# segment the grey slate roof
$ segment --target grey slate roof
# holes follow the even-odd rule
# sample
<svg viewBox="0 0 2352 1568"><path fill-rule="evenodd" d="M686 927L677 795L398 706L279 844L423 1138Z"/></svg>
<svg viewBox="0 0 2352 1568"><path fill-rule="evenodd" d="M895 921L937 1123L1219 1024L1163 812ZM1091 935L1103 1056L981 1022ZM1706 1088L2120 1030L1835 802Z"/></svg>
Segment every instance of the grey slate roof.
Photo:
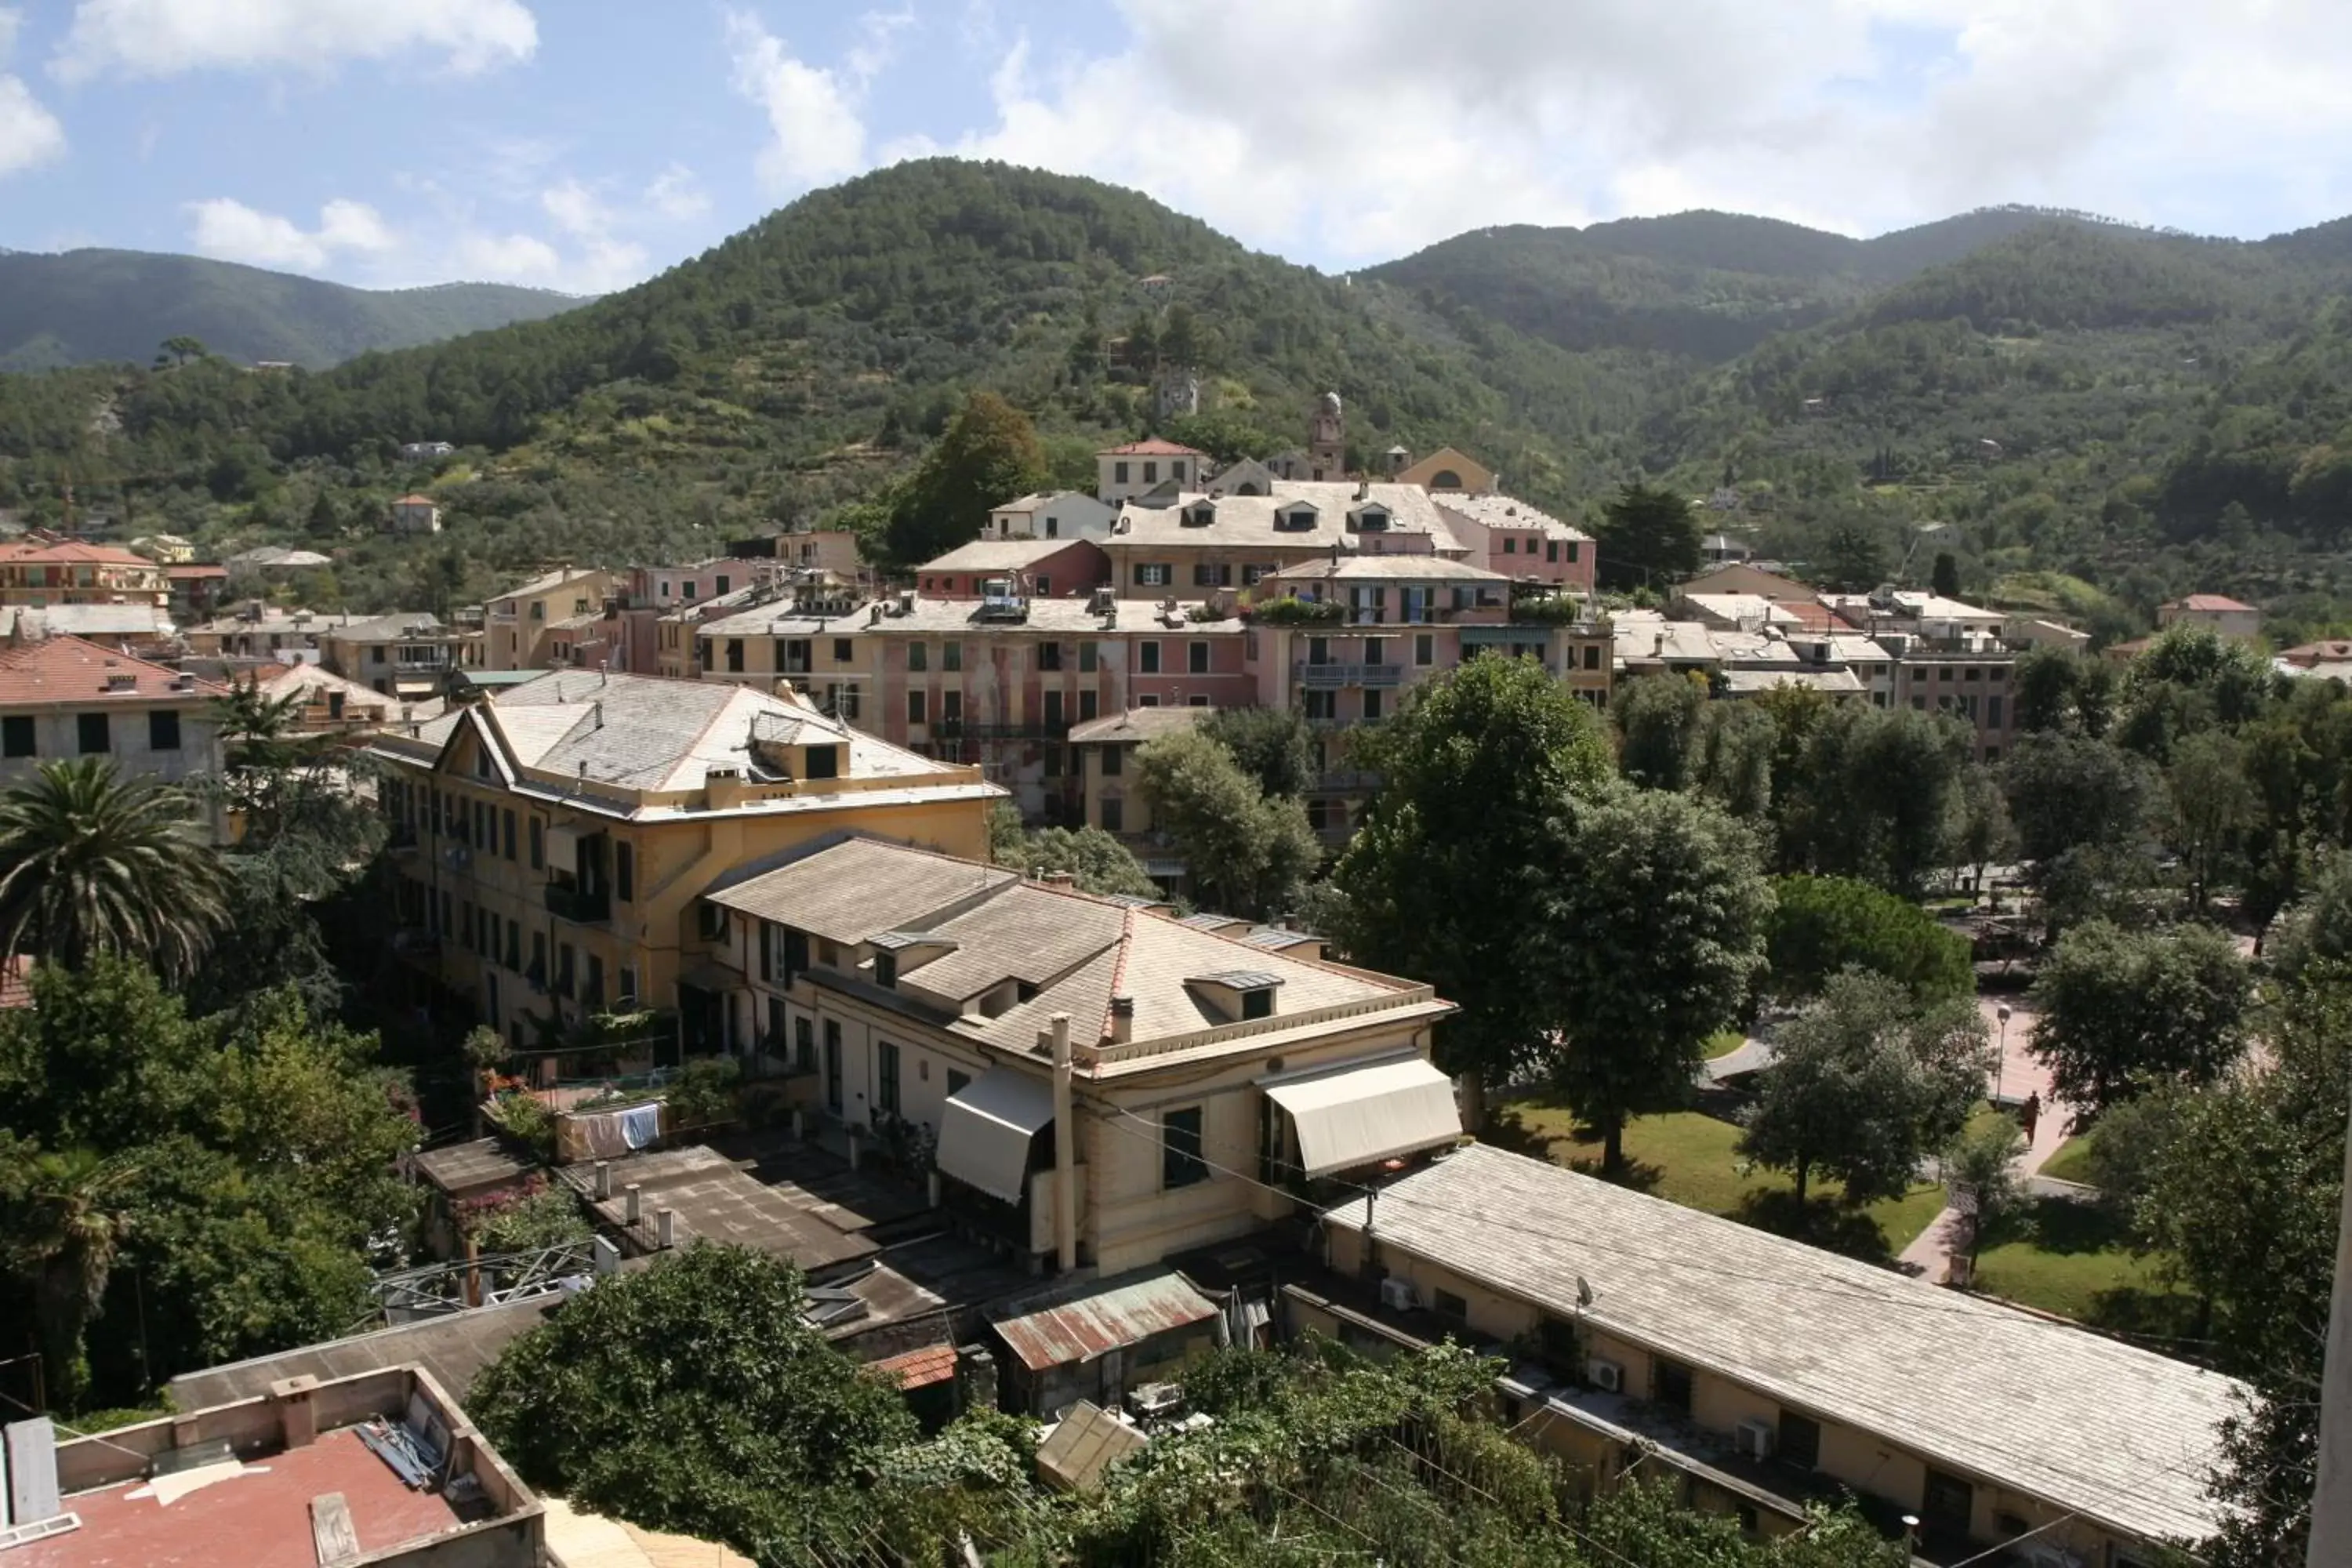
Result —
<svg viewBox="0 0 2352 1568"><path fill-rule="evenodd" d="M2203 1479L2217 1453L2217 1424L2231 1412L2234 1380L2052 1320L1954 1291L1514 1153L1475 1144L1380 1189L1376 1222L1381 1247L1411 1253L1568 1319L1577 1316L1580 1278L1595 1297L1581 1317L1594 1327L1723 1375L1814 1415L1875 1434L1938 1465L2035 1496L2142 1538L2203 1537L2216 1522ZM1368 1205L1359 1197L1326 1212L1328 1224L1361 1231Z"/></svg>
<svg viewBox="0 0 2352 1568"><path fill-rule="evenodd" d="M932 915L961 899L973 897L1019 879L1017 873L871 838L855 837L709 895L711 902L809 931L826 940L854 944Z"/></svg>

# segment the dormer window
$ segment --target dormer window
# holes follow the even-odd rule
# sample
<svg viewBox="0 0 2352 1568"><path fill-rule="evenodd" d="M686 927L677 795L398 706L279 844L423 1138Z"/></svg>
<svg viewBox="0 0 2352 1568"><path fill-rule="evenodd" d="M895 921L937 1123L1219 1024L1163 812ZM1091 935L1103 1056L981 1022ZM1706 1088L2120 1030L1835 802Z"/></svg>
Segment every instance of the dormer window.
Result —
<svg viewBox="0 0 2352 1568"><path fill-rule="evenodd" d="M1277 514L1279 527L1284 531L1311 531L1317 527L1318 510L1311 503L1300 503L1284 510Z"/></svg>
<svg viewBox="0 0 2352 1568"><path fill-rule="evenodd" d="M1183 525L1189 527L1204 527L1212 525L1215 521L1215 509L1213 502L1202 500L1186 509L1183 517Z"/></svg>
<svg viewBox="0 0 2352 1568"><path fill-rule="evenodd" d="M1228 971L1192 977L1184 983L1188 990L1229 1023L1268 1018L1275 1015L1275 991L1282 983L1280 976L1258 971Z"/></svg>
<svg viewBox="0 0 2352 1568"><path fill-rule="evenodd" d="M873 976L875 984L885 988L895 989L898 977L897 954L887 952L878 952L873 959Z"/></svg>
<svg viewBox="0 0 2352 1568"><path fill-rule="evenodd" d="M1244 1020L1258 1019L1271 1016L1274 1011L1275 989L1271 984L1249 989L1242 993L1242 1016Z"/></svg>
<svg viewBox="0 0 2352 1568"><path fill-rule="evenodd" d="M1391 513L1385 507L1375 504L1357 508L1349 514L1348 527L1351 531L1386 531L1390 526Z"/></svg>

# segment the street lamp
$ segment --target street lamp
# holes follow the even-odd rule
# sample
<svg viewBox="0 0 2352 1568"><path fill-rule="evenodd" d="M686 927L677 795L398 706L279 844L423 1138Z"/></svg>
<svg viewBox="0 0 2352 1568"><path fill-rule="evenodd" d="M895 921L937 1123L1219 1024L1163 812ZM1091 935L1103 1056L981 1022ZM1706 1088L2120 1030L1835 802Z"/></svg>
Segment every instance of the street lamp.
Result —
<svg viewBox="0 0 2352 1568"><path fill-rule="evenodd" d="M1992 1102L1998 1107L2001 1098L2001 1089L2006 1062L2006 1034L2012 1014L2011 1005L2004 1003L1997 1005L1996 1016L2000 1027L2000 1056L1997 1062L1995 1092Z"/></svg>

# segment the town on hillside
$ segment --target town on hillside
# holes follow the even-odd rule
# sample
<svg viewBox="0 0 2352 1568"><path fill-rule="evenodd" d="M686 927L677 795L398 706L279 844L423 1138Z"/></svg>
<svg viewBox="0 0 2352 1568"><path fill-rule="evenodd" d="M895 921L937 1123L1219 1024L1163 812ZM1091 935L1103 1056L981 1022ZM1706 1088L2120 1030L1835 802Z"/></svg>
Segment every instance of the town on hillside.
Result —
<svg viewBox="0 0 2352 1568"><path fill-rule="evenodd" d="M1297 448L1231 461L1154 434L1099 450L1094 488L970 496L971 536L913 562L853 528L784 529L699 561L545 563L476 605L358 615L298 602L318 552L268 546L204 563L183 540L28 533L0 546L0 1247L5 1568L275 1563L1532 1562L1597 1568L2251 1565L2309 1529L2323 1374L2331 1424L2352 1372L2327 1355L2352 1004L2352 646L2273 646L2259 609L2212 592L2179 597L2137 638L1970 601L1933 539L1886 584L1856 587L1760 550L1711 499L1634 484L1591 515L1553 516L1465 449L1359 455L1338 391L1300 410ZM389 503L381 529L430 542L446 520L423 490Z"/></svg>

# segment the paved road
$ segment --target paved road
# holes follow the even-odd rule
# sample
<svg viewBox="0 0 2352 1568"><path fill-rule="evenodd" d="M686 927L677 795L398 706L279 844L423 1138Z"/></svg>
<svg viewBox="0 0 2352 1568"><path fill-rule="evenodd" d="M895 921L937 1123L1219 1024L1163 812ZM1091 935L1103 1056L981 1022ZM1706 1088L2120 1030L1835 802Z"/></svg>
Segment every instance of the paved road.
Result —
<svg viewBox="0 0 2352 1568"><path fill-rule="evenodd" d="M2054 1099L2048 1069L2025 1051L2035 1013L2023 997L1979 997L1979 1005L1997 1046L2006 1046L1987 1087L1989 1095L2012 1106L2039 1092L2044 1103L2031 1142L2014 1166L2034 1195L2053 1195L2073 1184L2045 1181L2037 1173L2066 1139L2072 1111ZM1900 1261L1934 1283L1946 1282L1950 1248L1965 1233L1958 1211L1948 1206L1900 1254ZM2004 1001L2011 1010L2005 1035L1996 1013Z"/></svg>

